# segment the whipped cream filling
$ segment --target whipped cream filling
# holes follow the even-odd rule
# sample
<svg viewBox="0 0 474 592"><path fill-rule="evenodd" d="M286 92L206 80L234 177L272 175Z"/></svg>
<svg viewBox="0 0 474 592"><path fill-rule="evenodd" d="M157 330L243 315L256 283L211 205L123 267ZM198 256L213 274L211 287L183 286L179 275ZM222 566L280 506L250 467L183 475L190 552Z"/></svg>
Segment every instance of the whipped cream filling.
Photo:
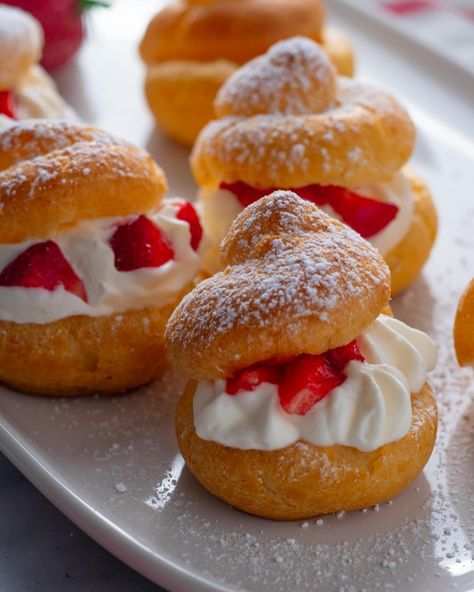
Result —
<svg viewBox="0 0 474 592"><path fill-rule="evenodd" d="M36 65L31 67L14 90L15 96L18 103L18 120L34 118L66 119L75 121L80 120L74 111L64 100L60 95L52 78L40 66Z"/></svg>
<svg viewBox="0 0 474 592"><path fill-rule="evenodd" d="M419 392L426 381L427 372L433 369L436 362L437 348L432 339L424 333L409 327L401 321L381 314L358 339L358 344L366 362L352 361L345 368L346 380L315 405L304 416L288 414L280 407L277 384L262 383L253 391L242 391L234 395L226 394L224 380L198 382L193 404L195 428L199 437L231 447L242 449L273 450L285 447L301 439L319 446L331 446L336 444L353 447L363 451L370 451L400 439L408 433L412 420L411 393Z"/></svg>
<svg viewBox="0 0 474 592"><path fill-rule="evenodd" d="M414 204L410 183L401 171L393 176L391 180L370 185L353 188L355 192L361 195L396 205L399 209L396 217L383 229L368 240L384 255L392 249L403 239L409 228L412 220ZM209 189L203 188L199 195L199 199L204 227L207 234L212 241L220 244L227 232L232 222L244 209L237 197L231 191L223 189ZM325 205L320 208L333 217L341 219L339 215L329 206Z"/></svg>
<svg viewBox="0 0 474 592"><path fill-rule="evenodd" d="M101 218L83 221L73 227L49 238L57 244L77 275L83 282L87 295L88 302L60 287L52 291L41 288L7 287L0 286L0 320L21 323L47 323L71 316L82 315L96 317L151 306L159 308L173 301L176 297L194 278L201 268L201 252L195 252L190 245L191 235L188 223L176 218L177 206L182 200L164 200L158 210L147 215L164 233L171 244L174 252L174 258L160 267L139 269L125 272L118 271L114 265L115 257L109 241L119 224L133 221L137 216ZM43 240L36 239L16 244L0 244L0 271L29 247Z"/></svg>

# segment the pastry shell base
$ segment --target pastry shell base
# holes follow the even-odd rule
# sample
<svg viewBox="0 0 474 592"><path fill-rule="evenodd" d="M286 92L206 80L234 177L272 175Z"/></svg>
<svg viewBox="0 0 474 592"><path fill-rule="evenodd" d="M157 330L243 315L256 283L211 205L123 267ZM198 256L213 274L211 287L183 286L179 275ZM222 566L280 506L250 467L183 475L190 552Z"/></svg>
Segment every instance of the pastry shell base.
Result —
<svg viewBox="0 0 474 592"><path fill-rule="evenodd" d="M327 447L319 447L304 441L299 441L288 447L272 451L244 450L227 447L198 437L194 428L193 405L196 382L190 381L177 405L176 430L179 447L190 470L206 489L227 503L247 513L274 520L300 520L323 514L364 508L387 501L406 487L422 470L431 455L437 433L437 407L429 385L425 385L420 393L412 395L413 420L409 432L401 439L370 452L362 452L354 448L336 445Z"/></svg>
<svg viewBox="0 0 474 592"><path fill-rule="evenodd" d="M123 312L101 317L75 316L44 324L20 323L0 321L0 381L15 389L41 395L72 396L95 393L108 394L121 393L148 383L159 377L167 367L164 349L164 332L168 318L180 299L160 309L151 307Z"/></svg>

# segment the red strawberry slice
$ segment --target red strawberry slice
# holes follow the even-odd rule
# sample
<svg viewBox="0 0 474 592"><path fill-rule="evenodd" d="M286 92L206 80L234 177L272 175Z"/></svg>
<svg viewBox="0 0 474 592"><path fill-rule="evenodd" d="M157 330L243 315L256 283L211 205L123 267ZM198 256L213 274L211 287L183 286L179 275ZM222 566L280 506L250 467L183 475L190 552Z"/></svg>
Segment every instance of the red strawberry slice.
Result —
<svg viewBox="0 0 474 592"><path fill-rule="evenodd" d="M284 366L295 360L297 356L292 355L290 356L277 356L272 358L265 361L265 364L271 366Z"/></svg>
<svg viewBox="0 0 474 592"><path fill-rule="evenodd" d="M386 227L397 215L399 209L396 205L360 195L342 187L334 186L328 186L324 188L325 202L329 205L340 215L344 222L365 238L368 238L375 235Z"/></svg>
<svg viewBox="0 0 474 592"><path fill-rule="evenodd" d="M132 222L120 225L110 240L110 245L115 255L115 266L117 270L125 272L143 268L158 267L173 259L174 253L172 248L167 239L162 232L150 219L143 215L141 215Z"/></svg>
<svg viewBox="0 0 474 592"><path fill-rule="evenodd" d="M345 381L346 377L343 372L346 365L352 360L365 361L355 340L345 345L328 351L321 355L302 354L296 358L276 358L241 371L234 377L226 381L226 392L232 396L241 391L252 391L260 384L264 382L278 385L279 398L282 408L289 414L305 415L312 407Z"/></svg>
<svg viewBox="0 0 474 592"><path fill-rule="evenodd" d="M360 350L356 340L354 340L343 346L329 350L325 355L328 360L337 371L342 372L347 364L351 361L355 360L363 362L365 359Z"/></svg>
<svg viewBox="0 0 474 592"><path fill-rule="evenodd" d="M237 198L243 207L250 205L259 199L273 192L275 189L262 189L251 186L241 181L236 181L238 182L227 184L229 183L222 182L219 187L222 189L232 192Z"/></svg>
<svg viewBox="0 0 474 592"><path fill-rule="evenodd" d="M315 404L326 396L335 388L344 382L345 376L338 372L334 368L324 355L315 355L303 354L294 361L286 366L283 373L283 378L279 386L279 397L282 408L289 414L305 415Z"/></svg>
<svg viewBox="0 0 474 592"><path fill-rule="evenodd" d="M399 208L393 204L381 201L360 195L343 187L331 185L325 186L315 184L303 187L290 189L302 198L312 202L319 206L330 205L341 217L343 221L365 238L373 236L385 228L397 215ZM220 188L228 190L235 194L241 205L245 207L275 190L273 188L263 189L253 187L243 182L239 181L231 184L221 183Z"/></svg>
<svg viewBox="0 0 474 592"><path fill-rule="evenodd" d="M176 217L177 219L185 221L189 224L191 236L191 247L196 251L198 248L202 239L203 231L198 215L195 208L192 204L188 202L184 202L181 206L180 204Z"/></svg>
<svg viewBox="0 0 474 592"><path fill-rule="evenodd" d="M382 7L388 11L394 13L398 15L405 15L429 9L433 9L438 7L439 3L435 1L431 0L404 0L400 1L382 2Z"/></svg>
<svg viewBox="0 0 474 592"><path fill-rule="evenodd" d="M240 391L252 391L259 385L264 382L274 384L278 384L280 377L280 372L277 366L267 366L262 364L258 364L241 371L232 378L226 381L226 392L230 395L234 395Z"/></svg>
<svg viewBox="0 0 474 592"><path fill-rule="evenodd" d="M83 284L70 265L55 242L50 240L32 245L6 266L0 274L0 286L16 286L28 288L42 288L52 292L61 287L87 302L87 296Z"/></svg>
<svg viewBox="0 0 474 592"><path fill-rule="evenodd" d="M17 109L15 97L12 91L5 90L7 91L0 91L0 114L2 114L13 119L17 119Z"/></svg>

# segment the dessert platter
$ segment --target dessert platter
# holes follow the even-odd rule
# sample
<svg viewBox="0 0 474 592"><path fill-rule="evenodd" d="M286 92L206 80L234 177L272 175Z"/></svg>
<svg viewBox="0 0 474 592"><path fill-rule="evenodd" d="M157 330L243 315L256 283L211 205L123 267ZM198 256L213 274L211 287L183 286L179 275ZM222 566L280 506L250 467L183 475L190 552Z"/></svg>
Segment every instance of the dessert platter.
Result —
<svg viewBox="0 0 474 592"><path fill-rule="evenodd" d="M251 18L239 22L240 12L213 13L214 4L188 1L155 17L163 2L118 0L108 11L93 14L87 41L75 62L56 75L57 90L45 77L43 83L64 112L49 119L19 110L22 81L0 79L0 96L10 108L0 119L0 448L58 508L93 538L139 572L169 590L328 591L467 591L474 589L474 374L474 204L472 200L474 78L465 69L349 1L332 0L329 20L315 2L295 1L294 29L286 30L279 0L265 22L265 0L241 0L269 27L252 46L241 37ZM25 25L30 41L28 56L20 60L25 73L40 68L41 34Z"/></svg>

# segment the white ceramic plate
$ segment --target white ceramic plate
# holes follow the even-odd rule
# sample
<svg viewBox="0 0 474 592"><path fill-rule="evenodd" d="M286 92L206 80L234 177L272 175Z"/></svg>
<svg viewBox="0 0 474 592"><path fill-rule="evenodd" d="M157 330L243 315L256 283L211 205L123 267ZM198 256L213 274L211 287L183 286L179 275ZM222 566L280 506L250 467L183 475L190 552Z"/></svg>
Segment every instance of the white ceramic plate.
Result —
<svg viewBox="0 0 474 592"><path fill-rule="evenodd" d="M474 272L474 213L473 78L461 69L341 0L331 3L334 18L351 34L359 54L359 73L394 92L408 105L418 125L419 139L413 162L430 183L440 211L440 237L423 277L393 304L397 314L404 320L432 334L440 344L439 365L432 378L440 406L440 433L434 454L422 476L388 505L305 523L279 523L256 519L229 508L202 489L183 465L174 438L173 411L183 381L169 375L156 384L129 396L107 399L47 400L0 389L0 445L7 455L54 504L107 549L151 579L172 590L239 590L285 592L292 590L320 590L338 592L390 590L444 592L452 588L462 592L474 589L474 563L472 545L474 538L474 417L472 372L458 370L453 358L451 330L457 297ZM64 92L83 117L148 148L167 172L173 192L190 196L194 189L184 151L154 132L142 98L140 84L142 71L134 48L149 16L156 8L156 1L117 2L111 12L96 13L88 42L76 66L63 73L59 80Z"/></svg>

